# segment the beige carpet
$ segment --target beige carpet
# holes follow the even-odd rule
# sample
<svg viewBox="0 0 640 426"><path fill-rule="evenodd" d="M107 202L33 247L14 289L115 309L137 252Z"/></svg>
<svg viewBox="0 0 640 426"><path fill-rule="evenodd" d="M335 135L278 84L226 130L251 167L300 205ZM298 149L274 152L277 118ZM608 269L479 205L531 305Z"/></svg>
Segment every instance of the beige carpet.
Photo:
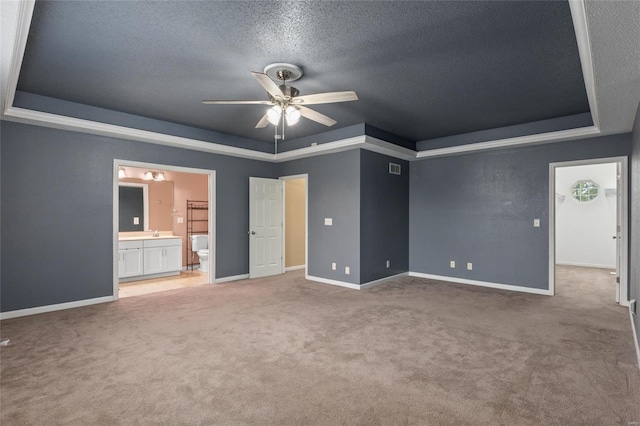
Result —
<svg viewBox="0 0 640 426"><path fill-rule="evenodd" d="M172 290L89 307L3 321L1 335L12 339L13 345L1 348L1 425L303 425L307 424L346 425L418 424L423 425L623 425L640 420L640 380L627 309L613 304L613 282L607 271L561 267L555 297L530 295L406 277L362 292L305 281L301 271L274 278Z"/></svg>

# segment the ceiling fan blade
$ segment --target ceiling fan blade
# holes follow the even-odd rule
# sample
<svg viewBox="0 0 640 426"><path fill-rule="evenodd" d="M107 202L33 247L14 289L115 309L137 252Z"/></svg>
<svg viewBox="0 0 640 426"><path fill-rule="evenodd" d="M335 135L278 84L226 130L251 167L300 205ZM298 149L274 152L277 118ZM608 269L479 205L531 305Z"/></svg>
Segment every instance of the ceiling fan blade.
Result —
<svg viewBox="0 0 640 426"><path fill-rule="evenodd" d="M202 103L205 104L219 104L242 105L271 105L274 103L267 100L261 101L257 100L253 101L249 100L203 100Z"/></svg>
<svg viewBox="0 0 640 426"><path fill-rule="evenodd" d="M342 102L354 101L359 100L355 91L343 91L341 92L332 92L313 94L295 97L292 101L293 104L302 104L307 105Z"/></svg>
<svg viewBox="0 0 640 426"><path fill-rule="evenodd" d="M265 114L259 121L256 125L255 128L262 128L266 127L269 123L267 116L267 114Z"/></svg>
<svg viewBox="0 0 640 426"><path fill-rule="evenodd" d="M309 108L302 106L297 106L302 116L313 121L317 122L326 126L332 126L337 123L336 121L327 116Z"/></svg>
<svg viewBox="0 0 640 426"><path fill-rule="evenodd" d="M278 86L270 77L263 73L257 72L251 72L261 86L272 96L277 99L284 99L284 95Z"/></svg>

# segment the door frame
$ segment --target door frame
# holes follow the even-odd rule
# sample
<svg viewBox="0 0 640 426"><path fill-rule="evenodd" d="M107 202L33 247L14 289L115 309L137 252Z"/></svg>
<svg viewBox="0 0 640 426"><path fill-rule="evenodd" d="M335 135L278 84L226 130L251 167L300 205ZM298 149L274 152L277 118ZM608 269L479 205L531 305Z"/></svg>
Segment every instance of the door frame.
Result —
<svg viewBox="0 0 640 426"><path fill-rule="evenodd" d="M549 163L549 294L553 296L555 292L556 252L555 242L556 232L555 214L556 210L556 168L564 167L616 163L620 164L620 178L619 183L621 186L622 200L616 200L617 208L621 209L621 225L620 234L623 238L623 242L620 246L620 271L618 271L620 279L620 305L629 307L628 292L629 277L628 274L629 268L628 261L629 239L629 191L628 156L612 157Z"/></svg>
<svg viewBox="0 0 640 426"><path fill-rule="evenodd" d="M133 167L140 168L159 169L184 173L199 174L204 174L208 176L208 231L209 263L208 284L215 283L216 234L215 232L216 228L215 216L216 206L216 171L212 170L178 166L165 164L142 162L118 159L114 159L113 164L113 250L112 258L113 268L113 300L119 300L118 257L119 210L119 182L118 173L119 167Z"/></svg>
<svg viewBox="0 0 640 426"><path fill-rule="evenodd" d="M279 179L284 181L288 180L301 179L305 179L305 268L305 277L308 277L308 211L309 213L308 204L309 197L308 194L308 173L302 174L283 176L279 177ZM282 273L284 273L286 269L285 265L286 261L286 246L285 242L286 232L286 188L283 186L283 194L282 201L283 217L282 250L283 256L282 269ZM283 185L287 184L283 182Z"/></svg>

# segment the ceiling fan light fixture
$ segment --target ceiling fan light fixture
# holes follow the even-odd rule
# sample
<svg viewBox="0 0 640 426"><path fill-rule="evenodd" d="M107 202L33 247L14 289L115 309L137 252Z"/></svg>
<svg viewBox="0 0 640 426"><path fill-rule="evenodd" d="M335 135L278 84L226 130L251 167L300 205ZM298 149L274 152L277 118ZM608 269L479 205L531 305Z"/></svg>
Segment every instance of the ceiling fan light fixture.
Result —
<svg viewBox="0 0 640 426"><path fill-rule="evenodd" d="M301 115L301 113L298 109L291 105L286 108L285 113L286 118L287 122L288 125L291 126L295 125L299 120Z"/></svg>
<svg viewBox="0 0 640 426"><path fill-rule="evenodd" d="M276 105L268 110L267 113L267 119L271 124L276 125L278 124L282 113L281 108L280 106Z"/></svg>

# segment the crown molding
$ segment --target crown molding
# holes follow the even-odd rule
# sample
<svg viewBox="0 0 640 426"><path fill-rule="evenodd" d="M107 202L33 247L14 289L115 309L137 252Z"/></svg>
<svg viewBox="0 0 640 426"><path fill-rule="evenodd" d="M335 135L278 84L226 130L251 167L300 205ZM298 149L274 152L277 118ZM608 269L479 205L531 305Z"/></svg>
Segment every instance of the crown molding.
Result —
<svg viewBox="0 0 640 426"><path fill-rule="evenodd" d="M428 150L418 152L416 157L419 159L436 157L493 149L518 146L540 144L544 143L565 141L585 137L591 137L600 134L600 129L594 126L565 130L517 137L485 142Z"/></svg>
<svg viewBox="0 0 640 426"><path fill-rule="evenodd" d="M595 79L591 46L588 28L587 18L584 0L569 0L569 5L574 27L585 87L594 127L600 128L600 122L599 111L597 103Z"/></svg>

